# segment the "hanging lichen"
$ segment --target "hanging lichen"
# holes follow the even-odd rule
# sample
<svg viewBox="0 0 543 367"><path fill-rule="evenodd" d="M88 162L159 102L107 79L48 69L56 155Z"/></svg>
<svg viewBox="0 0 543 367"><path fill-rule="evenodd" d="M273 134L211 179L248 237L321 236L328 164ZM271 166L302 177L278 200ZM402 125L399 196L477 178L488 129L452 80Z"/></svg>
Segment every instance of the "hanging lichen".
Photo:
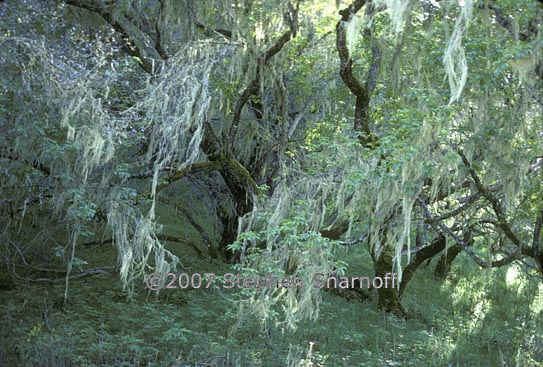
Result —
<svg viewBox="0 0 543 367"><path fill-rule="evenodd" d="M362 33L362 27L364 23L362 16L355 14L350 19L346 26L346 32L347 46L351 54L353 53L360 37Z"/></svg>
<svg viewBox="0 0 543 367"><path fill-rule="evenodd" d="M518 75L519 79L522 83L529 83L532 78L529 78L536 69L536 67L540 61L540 54L539 50L536 50L527 56L515 58L509 61L509 65L510 64L514 72Z"/></svg>
<svg viewBox="0 0 543 367"><path fill-rule="evenodd" d="M390 19L392 32L396 37L402 33L404 29L406 20L412 4L410 0L382 0Z"/></svg>
<svg viewBox="0 0 543 367"><path fill-rule="evenodd" d="M466 83L468 71L468 67L463 45L462 44L462 39L468 27L472 17L474 2L473 0L459 0L459 6L461 7L460 14L457 18L454 29L448 41L445 49L443 61L451 92L450 103L458 100Z"/></svg>

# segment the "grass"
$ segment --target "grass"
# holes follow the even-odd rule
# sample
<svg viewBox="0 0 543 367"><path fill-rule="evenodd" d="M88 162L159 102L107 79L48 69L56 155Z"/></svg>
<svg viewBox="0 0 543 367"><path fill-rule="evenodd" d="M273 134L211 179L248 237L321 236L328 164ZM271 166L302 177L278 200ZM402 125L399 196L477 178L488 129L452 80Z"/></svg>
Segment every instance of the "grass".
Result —
<svg viewBox="0 0 543 367"><path fill-rule="evenodd" d="M64 304L64 283L28 283L16 281L14 290L0 290L1 327L0 332L0 366L34 366L53 367L76 366L252 366L270 367L365 366L498 366L543 367L543 284L528 277L515 267L482 271L461 255L456 261L449 277L444 281L433 277L434 263L423 265L411 280L402 302L410 318L400 320L377 310L375 295L366 304L350 301L323 291L319 320L302 322L294 333L270 322L263 331L261 319L239 312L240 291L215 288L207 290L163 290L158 296L148 293L143 284L138 285L135 297L127 298L121 290L118 276L113 273L71 280L68 303ZM169 249L179 255L187 273L237 273L231 266L214 260L198 258L193 248L184 244L169 244ZM348 263L347 276L373 276L371 259L365 250L357 248L338 251L338 257ZM112 245L78 248L77 256L87 262L86 268L111 265L117 257ZM187 222L172 220L165 224L164 232L196 243L201 242L200 234L187 229ZM204 214L193 210L196 220L207 222ZM165 217L176 218L176 213L162 213ZM210 236L215 239L218 234L210 230Z"/></svg>
<svg viewBox="0 0 543 367"><path fill-rule="evenodd" d="M375 301L359 304L324 292L319 321L302 323L294 333L273 326L263 331L259 320L238 313L235 290L225 294L216 289L187 291L175 290L162 291L159 296L148 296L142 286L133 300L122 296L116 276L104 275L71 281L69 302L63 306L63 284L17 284L17 290L1 292L2 324L0 339L0 365L13 366L288 366L543 366L541 298L543 287L519 274L513 278L509 269L497 269L482 276L466 261L459 261L449 279L443 283L432 276L430 267L422 268L412 281L403 302L410 316L409 320L399 320L377 310ZM186 258L185 263L192 264L192 271L224 273L231 270L227 265ZM368 274L366 255L348 254L351 261L349 273Z"/></svg>

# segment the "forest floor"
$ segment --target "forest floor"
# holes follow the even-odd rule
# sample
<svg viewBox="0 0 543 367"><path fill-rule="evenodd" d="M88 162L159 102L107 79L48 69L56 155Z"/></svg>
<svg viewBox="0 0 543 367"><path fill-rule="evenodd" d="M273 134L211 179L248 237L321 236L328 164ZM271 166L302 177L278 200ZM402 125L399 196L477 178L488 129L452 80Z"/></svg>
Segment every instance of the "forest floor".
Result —
<svg viewBox="0 0 543 367"><path fill-rule="evenodd" d="M70 280L67 300L64 304L65 284L63 280L53 283L30 283L17 281L15 290L0 291L1 318L0 343L0 366L352 366L543 366L543 287L536 282L529 282L515 272L515 268L491 270L485 274L459 259L450 278L444 281L432 276L433 263L425 266L417 273L406 291L403 302L408 315L407 320L401 320L377 310L377 303L374 295L366 302L349 301L323 290L319 320L300 323L294 332L270 323L264 325L257 318L241 313L235 290L227 292L218 288L191 290L170 289L161 291L159 295L149 294L143 285L136 287L135 297L128 298L123 295L118 276L112 273ZM185 256L181 262L191 265L183 271L222 274L234 271L228 264ZM367 255L346 251L342 255L351 259L347 273L357 275L372 272ZM104 246L88 250L87 259L94 253L97 261L114 258Z"/></svg>

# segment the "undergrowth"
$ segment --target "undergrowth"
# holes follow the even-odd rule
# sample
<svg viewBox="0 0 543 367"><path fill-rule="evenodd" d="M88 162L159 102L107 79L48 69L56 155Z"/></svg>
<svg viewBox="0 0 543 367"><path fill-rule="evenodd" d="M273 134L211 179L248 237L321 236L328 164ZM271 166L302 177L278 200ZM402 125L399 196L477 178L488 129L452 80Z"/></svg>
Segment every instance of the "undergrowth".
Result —
<svg viewBox="0 0 543 367"><path fill-rule="evenodd" d="M260 321L253 316L240 317L238 305L242 292L217 288L205 290L162 290L159 295L149 294L142 286L132 299L125 298L115 275L103 275L73 281L68 302L63 304L63 284L19 284L17 289L0 293L2 309L2 330L0 338L0 365L13 366L277 366L543 366L542 288L538 283L528 281L514 268L496 270L481 276L478 270L459 260L453 275L445 281L434 279L430 266L421 270L410 283L403 301L409 316L407 320L402 320L378 311L375 300L364 303L351 302L323 291L320 318L315 322L303 321L294 333L269 324L264 330ZM355 275L371 274L367 256L345 251L343 256L351 258L347 273ZM227 265L194 260L189 271L224 273L234 271Z"/></svg>

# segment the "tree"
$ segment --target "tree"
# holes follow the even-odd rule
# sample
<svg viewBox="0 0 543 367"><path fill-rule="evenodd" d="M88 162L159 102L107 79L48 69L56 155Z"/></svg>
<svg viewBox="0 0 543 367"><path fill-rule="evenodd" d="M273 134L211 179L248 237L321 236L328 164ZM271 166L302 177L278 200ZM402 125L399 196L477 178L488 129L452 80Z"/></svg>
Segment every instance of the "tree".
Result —
<svg viewBox="0 0 543 367"><path fill-rule="evenodd" d="M125 282L144 269L151 253L155 252L155 262L159 267L169 255L175 267L176 257L162 246L155 219L155 202L157 194L170 184L196 174L218 172L209 180L213 185L226 186L230 200L225 206L218 199L213 203L222 231L220 248L209 250L212 256L227 258L226 245L234 241L237 234L237 219L252 210L254 199L265 183L272 191L284 160L287 140L295 131L302 116L289 111L281 66L285 61L277 56L298 30L298 5L289 2L237 5L221 3L199 4L162 1L141 3L123 2L108 4L98 1L69 1L55 9L52 2L41 8L44 13L57 11L67 17L76 10L74 19L89 18L92 27L98 27L104 34L115 30L107 44L101 34L96 37L107 57L91 59L97 63L87 69L79 59L70 60L83 70L79 74L65 75L47 90L45 115L56 114L60 120L58 145L72 147L72 155L67 158L74 172L58 169L67 182L54 188L49 198L59 209L67 205L74 215L69 226L73 256L79 232L96 222L106 220L121 256L121 273ZM35 166L46 167L51 155L24 157L41 141L28 141L28 145L10 148L6 138L4 157L14 162L37 162ZM74 35L60 34L70 43L50 59L64 59L62 52L69 53L79 40ZM44 78L50 73L45 56L37 60L37 69L31 77ZM116 46L128 55L120 64L111 58ZM57 174L48 168L43 168L39 184ZM190 213L185 211L191 223L207 238L203 227L190 218ZM67 87L70 78L89 81ZM23 178L19 175L9 186L15 190ZM35 47L31 43L25 52L35 58ZM16 124L16 109L5 128ZM111 78L125 78L122 86L115 85ZM11 43L24 42L21 37L3 39ZM140 181L151 179L150 191ZM65 200L65 192L70 192L78 197ZM130 89L143 89L143 94L129 93ZM18 71L17 56L13 56L14 69ZM149 76L143 84L141 71ZM118 67L114 72L106 70L107 66ZM150 201L150 210L140 206ZM11 206L22 207L21 199ZM12 90L25 89L16 84ZM39 49L48 52L48 44ZM67 128L67 140L61 137Z"/></svg>
<svg viewBox="0 0 543 367"><path fill-rule="evenodd" d="M508 211L525 211L515 205L514 210L507 208L527 200L517 195L523 185L518 181L537 165L537 145L526 145L527 141L536 141L539 130L525 130L541 112L541 103L534 90L541 90L541 61L536 51L525 57L527 63L519 75L524 85L518 90L518 80L503 66L510 57L507 50L499 50L493 42L494 30L488 30L485 37L463 35L472 19L472 12L480 10L482 27L492 27L488 20L492 18L533 50L541 21L541 9L533 2L521 5L528 7L527 31L514 31L498 4L474 6L470 1L461 6L454 29L448 38L435 28L436 22L447 23L440 16L455 10L444 3L439 15L440 4L423 3L388 9L392 20L396 19L405 28L391 51L390 90L388 97L404 93L400 105L392 106L396 113L388 122L401 117L402 138L413 137L408 146L389 139L386 146L381 146L383 139L373 133L369 110L371 106L371 94L380 56L383 50L375 49L365 85L359 82L353 71L353 60L347 47L348 29L338 22L337 45L341 61L340 72L342 79L356 97L354 129L361 132L361 144L378 152L378 166L385 165L386 173L379 180L392 176L396 185L401 180L400 189L384 186L385 191L392 199L384 213L378 213L382 192L378 192L377 204L367 215L378 220L372 222L368 238L376 273L383 274L391 270L394 255L400 261L400 253L416 252L413 258L408 257L399 295L403 292L414 271L425 261L437 255L446 248L447 238L457 243L442 259L436 271L443 274L456 255L463 249L482 267L501 266L527 256L538 263L540 222L537 210L533 213L532 246L523 245L511 226ZM436 70L435 59L420 56L412 43L424 40L445 40L444 64L451 89L449 106L444 103L444 93L437 85L423 82L438 79L430 73ZM484 87L482 94L473 86L461 94L468 79L467 64L484 65L475 61L482 51L487 58L491 55L494 68L487 66L471 72L471 77ZM465 155L462 147L466 147L480 164L483 171L491 172L494 180L499 177L515 187L504 188L504 181L494 181L491 185L483 185L471 162ZM495 236L499 245L488 249L494 261L484 262L469 248L483 236L486 241ZM374 15L377 10L363 1L355 1L341 12L343 22L354 22L356 14L366 5L366 17ZM402 315L397 293L380 291L380 305ZM492 114L493 123L489 123L486 111L514 106L509 113L525 117L525 122L511 127L514 116L507 113ZM462 205L435 218L428 208L429 203L438 208L449 204L458 200ZM490 134L500 141L498 151L481 150L482 143ZM411 250L409 235L411 221L417 221L416 248ZM506 153L512 163L497 157L517 148L522 140L523 149L531 149L530 153ZM394 126L379 127L383 137L396 139ZM400 63L404 53L411 54L415 65L404 66ZM436 230L431 241L423 226L431 226ZM495 217L490 219L479 210L488 211L490 206ZM401 223L400 231L390 236L391 227L399 227L394 221ZM413 111L421 108L430 115L425 118ZM491 77L504 78L497 89ZM477 129L473 130L473 121L478 121L484 133ZM452 219L456 223L450 228L442 222ZM473 208L481 197L487 204ZM463 212L469 209L476 210L464 218ZM400 78L412 81L397 86ZM421 131L422 139L417 139L412 135ZM425 69L430 71L426 77L421 75ZM446 124L449 119L454 119L454 125ZM504 39L499 32L494 39ZM432 45L425 45L424 50L432 49ZM471 60L464 54L471 51ZM395 246L386 246L392 240ZM408 156L397 158L398 153ZM391 150L390 142L396 145Z"/></svg>
<svg viewBox="0 0 543 367"><path fill-rule="evenodd" d="M169 188L183 180L202 190L220 233L220 244L214 244L204 224L195 219L186 203L173 203L200 235L207 249L194 248L202 255L237 262L246 270L273 268L284 274L309 274L316 269L341 272L343 264L334 257L334 247L350 245L370 252L376 276L395 271L403 278L400 289L378 289L380 307L403 317L402 295L416 270L425 262L440 256L435 272L445 275L456 256L464 252L483 268L521 262L532 272L542 274L543 248L539 242L542 219L539 189L542 62L540 53L542 12L540 2L409 1L356 1L336 7L327 2L273 1L130 1L68 0L61 2L30 2L1 7L8 22L2 26L2 94L1 156L8 179L2 185L3 232L13 274L18 265L27 263L17 228L47 214L38 224L52 236L54 222L65 232L62 241L70 244L66 282L78 260L75 245L102 235L118 248L120 272L126 287L151 267L165 273L180 261L163 243L184 240L162 233L157 208ZM317 316L319 290L292 291L267 300L288 302L292 327L300 316ZM34 29L19 26L17 18L25 6L34 10L24 21ZM49 19L63 20L57 28Z"/></svg>
<svg viewBox="0 0 543 367"><path fill-rule="evenodd" d="M526 210L527 197L522 194L523 188L533 187L532 179L538 180L533 170L538 168L539 128L530 129L541 114L541 103L537 91L541 90L540 64L535 38L528 37L526 31L512 32L523 43L501 48L512 39L494 24L502 25L511 32L511 24L506 22L499 4L475 6L473 2L457 5L420 2L405 7L389 4L382 6L363 1L355 1L340 11L341 20L336 24L336 46L339 58L339 73L343 82L353 95L354 116L352 130L356 132L363 149L344 154L350 150L342 146L343 156L333 149L334 166L323 169L333 177L330 181L318 177L321 185L343 183L334 193L320 189L317 185L307 185L315 200L308 207L317 214L302 231L318 231L327 238L336 239L356 223L364 235L349 244L366 242L374 263L376 274L383 276L394 269L403 274L400 290L379 289L379 303L382 308L404 316L400 298L413 274L421 264L444 252L436 271L443 274L460 251L466 252L481 268L507 265L513 261L522 261L528 267L541 275L539 244L540 221L538 210ZM524 28L535 30L541 26L540 4L528 2L518 6L527 8ZM365 67L365 81L360 82L363 72L357 70L353 49L362 55L361 66ZM352 28L364 34L365 44L362 49L352 47L357 41ZM331 208L337 224L323 229L330 212L319 208ZM444 75L448 75L450 89L446 89L439 81ZM468 26L487 30L481 34L470 34ZM533 245L524 245L515 231L526 232L522 236ZM298 172L294 182L312 180ZM391 66L381 77L377 78L382 64ZM276 207L287 199L276 198L271 205ZM480 174L488 175L489 184L482 184ZM491 148L484 144L489 138L496 142ZM355 170L345 169L357 161ZM487 261L482 260L481 251L486 252ZM456 19L454 26L447 24L451 18ZM515 72L517 62L523 66ZM280 217L276 209L272 217ZM429 207L439 211L436 216Z"/></svg>

